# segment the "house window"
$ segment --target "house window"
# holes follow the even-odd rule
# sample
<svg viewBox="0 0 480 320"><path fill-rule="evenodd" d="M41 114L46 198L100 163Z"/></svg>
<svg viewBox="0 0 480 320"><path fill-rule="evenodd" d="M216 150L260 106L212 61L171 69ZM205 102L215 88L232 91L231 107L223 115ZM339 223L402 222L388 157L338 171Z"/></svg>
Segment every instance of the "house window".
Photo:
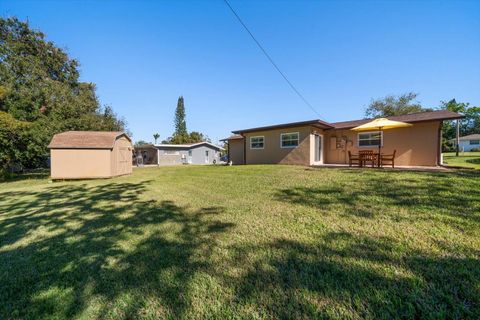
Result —
<svg viewBox="0 0 480 320"><path fill-rule="evenodd" d="M369 132L359 133L358 136L358 146L361 147L369 147L378 146L376 147L383 145L383 133L379 131L374 131L376 132Z"/></svg>
<svg viewBox="0 0 480 320"><path fill-rule="evenodd" d="M250 137L250 149L263 149L264 147L264 136L253 136L255 137Z"/></svg>
<svg viewBox="0 0 480 320"><path fill-rule="evenodd" d="M480 140L470 140L470 145L480 145Z"/></svg>
<svg viewBox="0 0 480 320"><path fill-rule="evenodd" d="M299 144L299 133L297 132L293 132L295 133L282 133L281 136L281 148L294 148L298 146Z"/></svg>
<svg viewBox="0 0 480 320"><path fill-rule="evenodd" d="M192 154L192 150L188 150L188 156L190 156L191 158Z"/></svg>
<svg viewBox="0 0 480 320"><path fill-rule="evenodd" d="M164 153L166 155L179 155L179 152L175 150L165 150Z"/></svg>

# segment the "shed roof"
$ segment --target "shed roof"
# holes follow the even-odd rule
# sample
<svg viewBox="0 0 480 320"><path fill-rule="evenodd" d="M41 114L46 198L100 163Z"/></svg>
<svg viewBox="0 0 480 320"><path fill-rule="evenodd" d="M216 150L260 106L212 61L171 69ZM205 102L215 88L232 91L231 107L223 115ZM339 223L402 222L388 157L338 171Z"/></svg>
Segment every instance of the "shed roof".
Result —
<svg viewBox="0 0 480 320"><path fill-rule="evenodd" d="M66 131L68 132L59 133L54 135L48 147L50 149L112 149L116 140L123 135L130 141L132 140L123 132L99 131Z"/></svg>

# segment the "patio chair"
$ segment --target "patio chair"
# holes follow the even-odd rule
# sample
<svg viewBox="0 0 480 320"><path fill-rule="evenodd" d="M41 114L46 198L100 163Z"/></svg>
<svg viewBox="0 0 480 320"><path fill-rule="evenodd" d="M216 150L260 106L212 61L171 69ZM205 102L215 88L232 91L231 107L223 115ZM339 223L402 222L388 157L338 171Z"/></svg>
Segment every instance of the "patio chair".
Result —
<svg viewBox="0 0 480 320"><path fill-rule="evenodd" d="M372 167L374 167L376 163L377 158L373 150L361 150L360 152L359 150L359 155L361 166L364 166L368 163L366 162L370 162Z"/></svg>
<svg viewBox="0 0 480 320"><path fill-rule="evenodd" d="M392 166L392 168L394 168L394 164L395 158L396 150L394 150L393 154L387 155L384 154L380 155L380 163L383 168L384 163L385 164L391 164Z"/></svg>
<svg viewBox="0 0 480 320"><path fill-rule="evenodd" d="M348 150L349 164L350 168L352 165L353 164L360 165L360 160L359 155L352 155L350 150L349 152Z"/></svg>

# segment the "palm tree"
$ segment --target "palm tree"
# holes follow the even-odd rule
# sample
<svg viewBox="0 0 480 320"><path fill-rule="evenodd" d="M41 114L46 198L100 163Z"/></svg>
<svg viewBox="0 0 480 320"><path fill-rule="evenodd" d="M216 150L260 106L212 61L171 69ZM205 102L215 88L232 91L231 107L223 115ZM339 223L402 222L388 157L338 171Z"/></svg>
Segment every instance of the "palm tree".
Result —
<svg viewBox="0 0 480 320"><path fill-rule="evenodd" d="M155 142L156 145L157 143L157 139L161 136L157 133L153 134L153 135Z"/></svg>

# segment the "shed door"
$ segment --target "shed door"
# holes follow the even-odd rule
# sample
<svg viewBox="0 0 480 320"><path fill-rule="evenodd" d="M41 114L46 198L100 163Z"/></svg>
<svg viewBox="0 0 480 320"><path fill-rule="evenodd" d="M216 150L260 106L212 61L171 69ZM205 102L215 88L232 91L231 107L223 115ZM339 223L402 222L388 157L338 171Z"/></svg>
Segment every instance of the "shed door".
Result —
<svg viewBox="0 0 480 320"><path fill-rule="evenodd" d="M126 173L127 171L129 159L129 154L128 147L121 147L120 150L120 157L118 165L119 167L119 173Z"/></svg>

